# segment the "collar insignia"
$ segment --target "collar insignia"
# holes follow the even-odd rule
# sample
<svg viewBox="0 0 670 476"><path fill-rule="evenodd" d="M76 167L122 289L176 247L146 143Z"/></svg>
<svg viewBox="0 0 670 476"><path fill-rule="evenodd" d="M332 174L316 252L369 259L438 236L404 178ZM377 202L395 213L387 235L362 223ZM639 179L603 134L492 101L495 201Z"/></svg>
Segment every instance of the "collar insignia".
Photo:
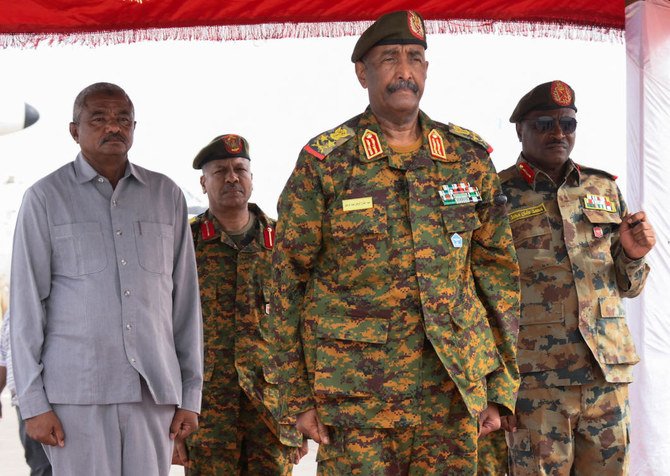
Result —
<svg viewBox="0 0 670 476"><path fill-rule="evenodd" d="M207 220L201 224L201 230L202 236L204 240L207 240L214 237L215 236L215 232L214 225L211 221Z"/></svg>
<svg viewBox="0 0 670 476"><path fill-rule="evenodd" d="M271 249L273 248L274 244L274 242L275 232L273 228L269 226L267 226L264 230L264 237L265 247Z"/></svg>
<svg viewBox="0 0 670 476"><path fill-rule="evenodd" d="M378 135L374 132L368 129L366 129L362 137L363 146L368 160L371 160L382 155L383 151L381 145Z"/></svg>
<svg viewBox="0 0 670 476"><path fill-rule="evenodd" d="M521 173L524 178L528 183L528 184L532 184L533 180L535 176L535 173L528 163L522 162L520 163L519 163L518 167Z"/></svg>
<svg viewBox="0 0 670 476"><path fill-rule="evenodd" d="M444 141L442 137L436 129L433 129L428 135L429 146L432 155L442 159L446 159L446 156L444 146Z"/></svg>

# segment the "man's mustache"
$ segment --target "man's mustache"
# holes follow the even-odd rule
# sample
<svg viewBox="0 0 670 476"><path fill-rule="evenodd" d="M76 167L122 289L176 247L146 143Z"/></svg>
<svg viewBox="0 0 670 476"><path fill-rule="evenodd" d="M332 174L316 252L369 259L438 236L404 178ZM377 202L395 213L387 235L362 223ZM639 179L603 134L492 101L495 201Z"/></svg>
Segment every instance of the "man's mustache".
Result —
<svg viewBox="0 0 670 476"><path fill-rule="evenodd" d="M419 88L417 84L411 80L400 79L400 80L387 86L387 90L391 93L393 93L400 89L409 89L415 93L419 92Z"/></svg>
<svg viewBox="0 0 670 476"><path fill-rule="evenodd" d="M122 141L125 145L127 142L126 138L122 135L118 133L110 133L102 138L99 144L103 144L108 141L114 139Z"/></svg>
<svg viewBox="0 0 670 476"><path fill-rule="evenodd" d="M225 185L224 186L221 190L222 193L226 193L232 190L238 191L240 192L244 192L244 191L241 185L234 183L229 183Z"/></svg>

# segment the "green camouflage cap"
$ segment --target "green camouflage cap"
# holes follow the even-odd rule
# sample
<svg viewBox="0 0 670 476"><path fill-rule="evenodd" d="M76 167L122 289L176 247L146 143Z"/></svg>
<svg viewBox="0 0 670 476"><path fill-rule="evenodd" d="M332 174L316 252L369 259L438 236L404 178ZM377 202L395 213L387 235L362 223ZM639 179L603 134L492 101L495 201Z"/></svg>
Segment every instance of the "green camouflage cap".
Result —
<svg viewBox="0 0 670 476"><path fill-rule="evenodd" d="M547 110L563 108L570 108L577 112L575 104L575 94L573 89L566 83L556 79L555 81L544 83L537 86L521 98L508 121L513 123L520 122L527 113L534 110Z"/></svg>
<svg viewBox="0 0 670 476"><path fill-rule="evenodd" d="M249 149L249 143L241 136L233 134L225 134L216 137L197 154L193 161L193 169L201 169L204 164L212 160L240 157L250 160Z"/></svg>
<svg viewBox="0 0 670 476"><path fill-rule="evenodd" d="M418 13L410 10L403 10L390 13L383 15L364 32L357 42L353 51L351 59L354 63L358 61L373 47L379 45L404 44L417 44L422 46L427 49L424 21Z"/></svg>

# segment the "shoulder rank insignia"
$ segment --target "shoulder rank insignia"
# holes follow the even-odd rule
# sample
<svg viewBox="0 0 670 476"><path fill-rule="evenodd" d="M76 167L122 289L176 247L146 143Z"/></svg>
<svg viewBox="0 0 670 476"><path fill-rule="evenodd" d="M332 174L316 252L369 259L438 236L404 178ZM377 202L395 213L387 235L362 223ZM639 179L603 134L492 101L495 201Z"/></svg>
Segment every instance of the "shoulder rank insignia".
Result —
<svg viewBox="0 0 670 476"><path fill-rule="evenodd" d="M378 135L374 132L369 129L366 129L361 139L368 160L371 160L382 155L383 151Z"/></svg>
<svg viewBox="0 0 670 476"><path fill-rule="evenodd" d="M432 129L428 135L428 139L431 155L442 159L446 159L446 155L444 145L444 140L441 134L436 129Z"/></svg>
<svg viewBox="0 0 670 476"><path fill-rule="evenodd" d="M274 245L274 239L275 233L274 229L270 226L266 226L264 230L264 237L265 247L269 249L272 249Z"/></svg>
<svg viewBox="0 0 670 476"><path fill-rule="evenodd" d="M201 230L202 236L204 240L207 240L214 237L215 236L215 232L214 225L211 221L207 220L206 220L202 222L201 226Z"/></svg>
<svg viewBox="0 0 670 476"><path fill-rule="evenodd" d="M584 205L586 209L603 210L612 213L617 213L616 206L608 197L596 195L588 194L584 199Z"/></svg>
<svg viewBox="0 0 670 476"><path fill-rule="evenodd" d="M465 183L451 184L442 186L442 190L439 190L439 195L444 205L453 205L467 203L476 203L482 201L481 196L477 188L466 182Z"/></svg>
<svg viewBox="0 0 670 476"><path fill-rule="evenodd" d="M468 139L480 145L490 154L493 150L493 148L477 134L469 130L450 123L448 124L449 132L460 137Z"/></svg>
<svg viewBox="0 0 670 476"><path fill-rule="evenodd" d="M320 160L322 160L337 147L345 142L354 135L353 130L346 126L342 125L336 128L326 132L317 137L304 146L304 150Z"/></svg>

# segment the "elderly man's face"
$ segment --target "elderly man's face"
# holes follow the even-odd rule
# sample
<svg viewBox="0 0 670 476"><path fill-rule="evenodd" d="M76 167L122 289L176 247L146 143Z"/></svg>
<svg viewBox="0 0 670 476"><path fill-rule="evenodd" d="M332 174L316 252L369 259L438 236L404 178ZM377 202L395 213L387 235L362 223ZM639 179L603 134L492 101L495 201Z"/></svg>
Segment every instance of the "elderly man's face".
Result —
<svg viewBox="0 0 670 476"><path fill-rule="evenodd" d="M105 167L118 162L124 162L127 158L127 153L133 143L135 124L133 106L123 94L109 94L105 92L94 93L87 97L83 108L76 123L70 123L70 131L73 138L80 146L84 158L99 172Z"/></svg>
<svg viewBox="0 0 670 476"><path fill-rule="evenodd" d="M253 175L250 170L250 161L242 157L211 160L204 164L201 179L202 191L208 195L210 208L216 213L223 213L227 210L246 208L252 192L252 183Z"/></svg>
<svg viewBox="0 0 670 476"><path fill-rule="evenodd" d="M418 111L419 103L423 93L428 66L423 46L419 45L407 44L409 45L379 45L372 48L366 54L363 59L355 64L357 76L362 86L368 90L371 107L375 115L390 119L399 115L413 114Z"/></svg>
<svg viewBox="0 0 670 476"><path fill-rule="evenodd" d="M528 113L523 120L516 125L517 134L522 144L523 156L532 164L545 171L559 170L567 161L574 146L576 133L568 125L577 115L571 107L552 110L539 110ZM548 118L553 119L553 126L544 132L538 129L537 122L540 118L540 126L549 124Z"/></svg>

